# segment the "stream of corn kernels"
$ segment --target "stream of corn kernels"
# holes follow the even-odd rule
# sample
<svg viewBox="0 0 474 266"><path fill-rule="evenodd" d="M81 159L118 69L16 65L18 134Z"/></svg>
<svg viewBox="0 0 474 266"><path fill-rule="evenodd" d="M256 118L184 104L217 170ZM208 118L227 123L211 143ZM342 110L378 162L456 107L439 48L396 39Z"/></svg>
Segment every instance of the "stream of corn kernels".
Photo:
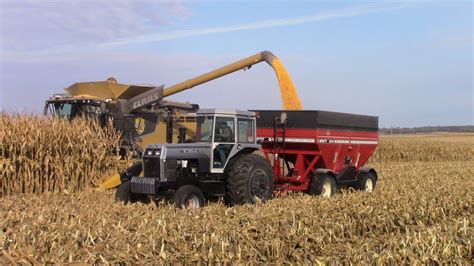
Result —
<svg viewBox="0 0 474 266"><path fill-rule="evenodd" d="M300 98L299 98L297 90L288 72L284 66L279 59L275 59L272 64L274 69L276 73L279 84L282 99L283 103L284 109L289 110L299 110L303 109Z"/></svg>

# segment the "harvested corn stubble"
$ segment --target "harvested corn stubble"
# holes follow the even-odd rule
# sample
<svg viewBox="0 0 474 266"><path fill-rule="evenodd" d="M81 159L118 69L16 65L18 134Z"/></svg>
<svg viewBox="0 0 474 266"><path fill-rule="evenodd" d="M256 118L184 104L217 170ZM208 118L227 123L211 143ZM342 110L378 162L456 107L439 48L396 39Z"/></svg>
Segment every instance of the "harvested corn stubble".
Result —
<svg viewBox="0 0 474 266"><path fill-rule="evenodd" d="M6 196L0 200L0 217L4 217L0 225L6 229L6 241L2 250L17 262L34 260L40 262L133 263L196 262L305 263L332 262L412 264L419 263L453 263L470 264L473 229L473 186L474 164L470 162L431 162L401 163L397 162L376 166L380 171L380 178L377 189L372 193L344 191L329 199L301 194L291 195L271 200L266 205L226 207L217 203L211 203L202 209L192 210L177 209L170 203L125 205L114 202L114 191L65 194L59 193L27 196L21 195Z"/></svg>

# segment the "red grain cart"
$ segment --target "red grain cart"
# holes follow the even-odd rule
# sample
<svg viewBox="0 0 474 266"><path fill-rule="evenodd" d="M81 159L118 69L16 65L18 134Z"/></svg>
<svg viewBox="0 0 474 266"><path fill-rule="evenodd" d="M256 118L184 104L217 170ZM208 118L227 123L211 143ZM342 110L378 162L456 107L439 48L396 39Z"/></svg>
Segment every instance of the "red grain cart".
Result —
<svg viewBox="0 0 474 266"><path fill-rule="evenodd" d="M257 136L267 159L271 161L274 173L274 188L276 192L299 191L306 191L312 194L320 194L324 196L332 196L336 191L337 187L348 186L371 192L374 188L377 180L377 174L374 168L363 167L376 149L378 142L378 117L316 110L293 111L273 110L255 110L257 119Z"/></svg>

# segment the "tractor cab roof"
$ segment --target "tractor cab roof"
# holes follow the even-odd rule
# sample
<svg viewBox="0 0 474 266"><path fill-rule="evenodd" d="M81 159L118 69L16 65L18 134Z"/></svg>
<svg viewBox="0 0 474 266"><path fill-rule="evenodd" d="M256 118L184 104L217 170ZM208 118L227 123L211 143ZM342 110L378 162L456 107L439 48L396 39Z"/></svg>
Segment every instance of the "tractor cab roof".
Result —
<svg viewBox="0 0 474 266"><path fill-rule="evenodd" d="M255 113L254 112L238 110L228 109L200 109L197 113L197 115L234 115L238 116L255 117Z"/></svg>

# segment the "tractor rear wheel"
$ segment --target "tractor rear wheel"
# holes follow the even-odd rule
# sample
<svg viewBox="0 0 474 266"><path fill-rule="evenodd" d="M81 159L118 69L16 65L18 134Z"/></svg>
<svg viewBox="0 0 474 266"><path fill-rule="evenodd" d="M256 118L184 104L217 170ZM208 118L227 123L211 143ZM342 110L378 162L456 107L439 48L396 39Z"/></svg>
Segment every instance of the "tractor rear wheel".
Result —
<svg viewBox="0 0 474 266"><path fill-rule="evenodd" d="M117 202L122 202L125 204L139 202L145 203L149 203L150 201L148 195L142 194L137 194L131 193L131 185L130 181L126 181L122 183L121 183L117 189L116 191L115 198Z"/></svg>
<svg viewBox="0 0 474 266"><path fill-rule="evenodd" d="M227 172L226 191L225 199L227 204L232 205L246 204L247 203L253 204L260 200L264 203L271 198L273 193L273 172L270 164L264 157L254 154L241 154L232 161Z"/></svg>
<svg viewBox="0 0 474 266"><path fill-rule="evenodd" d="M331 175L327 174L321 174L319 175L311 176L310 183L308 190L308 193L312 195L319 195L323 197L330 197L337 193L337 185L335 179Z"/></svg>
<svg viewBox="0 0 474 266"><path fill-rule="evenodd" d="M184 185L180 187L179 187L174 194L173 198L175 205L179 208L185 209L190 208L200 208L204 206L204 196L202 190L197 187L193 185Z"/></svg>
<svg viewBox="0 0 474 266"><path fill-rule="evenodd" d="M362 174L362 175L357 183L357 184L356 188L363 191L371 193L369 192L372 192L374 190L376 185L377 179L374 173L370 172L369 172Z"/></svg>

